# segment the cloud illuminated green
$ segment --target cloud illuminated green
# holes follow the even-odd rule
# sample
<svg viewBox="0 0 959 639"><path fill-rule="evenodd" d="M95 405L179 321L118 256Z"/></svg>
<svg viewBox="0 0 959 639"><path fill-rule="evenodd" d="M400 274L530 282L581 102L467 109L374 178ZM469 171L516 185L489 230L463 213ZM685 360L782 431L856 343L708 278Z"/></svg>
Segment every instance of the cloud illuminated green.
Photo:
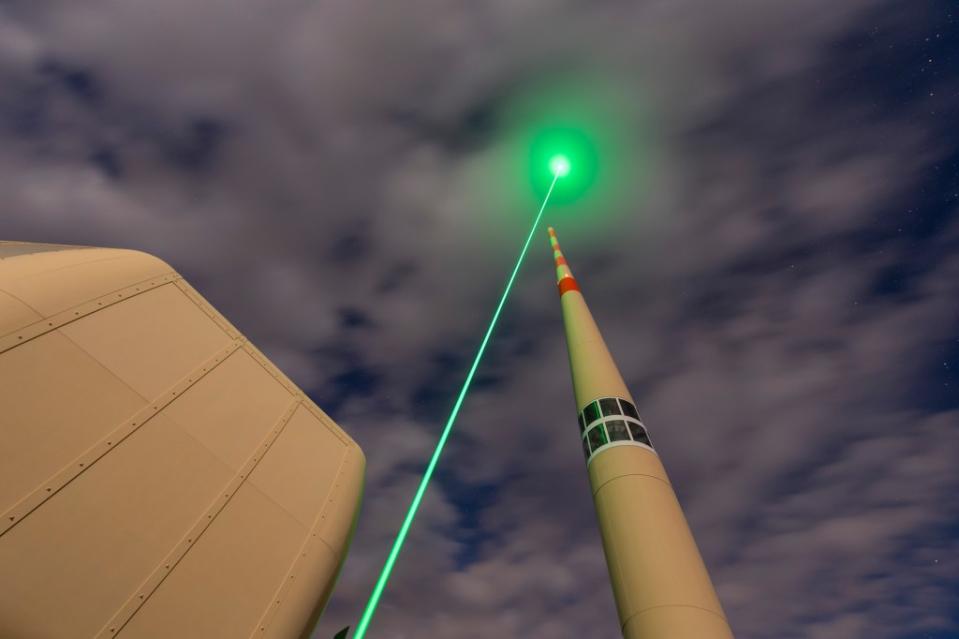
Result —
<svg viewBox="0 0 959 639"><path fill-rule="evenodd" d="M534 193L541 197L548 189L556 173L554 162L559 156L566 159L568 169L556 187L552 197L555 204L568 204L584 196L596 181L600 170L599 157L595 142L591 139L587 131L574 126L545 125L533 132L528 154L528 178Z"/></svg>
<svg viewBox="0 0 959 639"><path fill-rule="evenodd" d="M623 216L639 214L649 177L648 154L650 147L641 106L632 95L624 95L620 89L621 82L572 73L561 79L553 78L529 85L501 101L496 114L496 136L476 174L470 207L484 215L483 233L493 241L506 245L509 238L521 233L528 222L528 214L542 199L556 174L554 160L558 155L566 158L570 169L557 183L551 197L550 218L561 222L568 235L583 238L601 238L621 226Z"/></svg>

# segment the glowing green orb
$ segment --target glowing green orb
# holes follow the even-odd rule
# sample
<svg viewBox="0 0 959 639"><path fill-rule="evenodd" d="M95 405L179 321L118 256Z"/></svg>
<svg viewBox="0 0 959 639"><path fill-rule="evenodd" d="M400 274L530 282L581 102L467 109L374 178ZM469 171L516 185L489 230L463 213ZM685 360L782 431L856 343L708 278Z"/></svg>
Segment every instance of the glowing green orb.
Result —
<svg viewBox="0 0 959 639"><path fill-rule="evenodd" d="M570 171L570 161L565 155L557 154L552 157L549 164L551 170L556 177L564 177L568 175Z"/></svg>
<svg viewBox="0 0 959 639"><path fill-rule="evenodd" d="M562 226L571 235L600 237L616 232L624 217L644 214L646 188L654 172L650 161L658 143L649 128L642 94L623 91L621 78L601 77L577 71L563 72L528 83L497 103L498 108L493 119L496 135L477 157L470 179L473 208L484 213L491 245L503 246L504 239L526 232L529 212L537 209L552 186L545 219Z"/></svg>
<svg viewBox="0 0 959 639"><path fill-rule="evenodd" d="M595 142L581 127L562 124L542 126L534 131L529 146L529 164L530 178L534 193L541 198L557 178L552 199L555 204L569 204L582 198L596 182L599 172L598 154Z"/></svg>

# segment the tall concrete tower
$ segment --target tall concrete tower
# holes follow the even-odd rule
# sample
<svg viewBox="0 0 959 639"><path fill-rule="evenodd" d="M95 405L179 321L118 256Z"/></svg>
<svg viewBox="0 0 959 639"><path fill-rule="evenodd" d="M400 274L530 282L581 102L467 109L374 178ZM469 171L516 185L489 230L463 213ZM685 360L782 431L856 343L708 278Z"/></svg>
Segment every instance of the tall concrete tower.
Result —
<svg viewBox="0 0 959 639"><path fill-rule="evenodd" d="M732 639L732 633L677 498L628 391L562 253L554 229L548 229L554 255L582 443L621 628L625 639Z"/></svg>

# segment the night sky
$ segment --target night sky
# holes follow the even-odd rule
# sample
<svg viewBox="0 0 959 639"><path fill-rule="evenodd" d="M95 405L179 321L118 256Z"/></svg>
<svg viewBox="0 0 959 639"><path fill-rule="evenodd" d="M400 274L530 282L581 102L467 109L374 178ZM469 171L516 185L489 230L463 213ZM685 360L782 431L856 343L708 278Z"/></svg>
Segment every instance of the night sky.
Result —
<svg viewBox="0 0 959 639"><path fill-rule="evenodd" d="M369 459L365 500L350 555L316 637L325 638L357 619L445 419L535 211L501 204L488 178L506 140L512 107L530 88L588 79L619 96L623 146L641 150L644 163L619 166L626 189L590 223L547 216L633 394L678 493L735 633L743 639L945 638L959 636L959 5L952 1L809 0L477 1L131 0L0 0L0 239L140 248L169 261L360 443ZM613 639L619 631L582 457L550 252L544 226L529 256L371 630L371 637Z"/></svg>

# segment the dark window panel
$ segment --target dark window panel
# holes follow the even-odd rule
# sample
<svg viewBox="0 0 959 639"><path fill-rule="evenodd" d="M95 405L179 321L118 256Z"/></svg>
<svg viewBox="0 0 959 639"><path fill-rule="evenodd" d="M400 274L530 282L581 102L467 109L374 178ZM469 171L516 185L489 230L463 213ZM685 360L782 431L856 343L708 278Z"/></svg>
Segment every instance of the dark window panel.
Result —
<svg viewBox="0 0 959 639"><path fill-rule="evenodd" d="M605 430L602 424L599 424L587 432L591 450L594 452L600 447L608 442Z"/></svg>
<svg viewBox="0 0 959 639"><path fill-rule="evenodd" d="M633 440L647 445L651 447L651 443L643 426L636 423L629 422L629 428L631 432Z"/></svg>
<svg viewBox="0 0 959 639"><path fill-rule="evenodd" d="M619 399L620 403L622 407L623 413L627 416L637 419L639 419L639 416L636 407L630 402L624 399Z"/></svg>
<svg viewBox="0 0 959 639"><path fill-rule="evenodd" d="M604 416L615 415L621 414L616 398L604 398L599 401Z"/></svg>
<svg viewBox="0 0 959 639"><path fill-rule="evenodd" d="M581 412L578 417L580 432L584 432L585 428L586 423L585 425L583 414Z"/></svg>
<svg viewBox="0 0 959 639"><path fill-rule="evenodd" d="M583 412L585 424L587 426L594 421L600 417L599 407L597 402L592 402L585 408Z"/></svg>
<svg viewBox="0 0 959 639"><path fill-rule="evenodd" d="M585 437L584 438L583 436L582 441L585 457L588 459L590 455L590 452L588 443Z"/></svg>
<svg viewBox="0 0 959 639"><path fill-rule="evenodd" d="M627 429L626 422L621 420L611 420L606 422L606 426L610 441L629 440L629 435Z"/></svg>

